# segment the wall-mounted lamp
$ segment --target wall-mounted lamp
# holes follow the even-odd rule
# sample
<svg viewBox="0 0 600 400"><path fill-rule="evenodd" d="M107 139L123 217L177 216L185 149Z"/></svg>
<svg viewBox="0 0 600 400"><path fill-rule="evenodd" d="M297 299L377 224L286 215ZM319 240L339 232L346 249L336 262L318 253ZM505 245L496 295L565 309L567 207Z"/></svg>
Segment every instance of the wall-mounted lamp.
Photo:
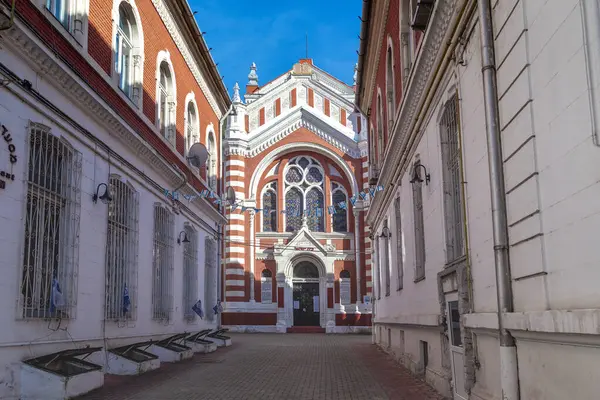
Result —
<svg viewBox="0 0 600 400"><path fill-rule="evenodd" d="M410 182L411 183L413 183L418 182L422 184L423 180L420 176L418 171L419 167L423 168L425 176L425 182L427 186L430 181L430 174L428 174L425 166L419 163L414 166L413 171L413 176Z"/></svg>
<svg viewBox="0 0 600 400"><path fill-rule="evenodd" d="M383 238L391 238L391 233L387 225L382 228L382 232L380 236L378 237Z"/></svg>
<svg viewBox="0 0 600 400"><path fill-rule="evenodd" d="M110 203L112 201L112 197L109 190L108 186L104 183L100 183L97 187L96 193L93 195L93 199L92 199L94 203L98 203L97 202L99 198L104 204ZM103 185L105 188L103 195L99 195L100 189Z"/></svg>
<svg viewBox="0 0 600 400"><path fill-rule="evenodd" d="M185 243L189 243L190 241L187 236L187 233L185 231L181 231L178 237L177 242L179 246L182 242ZM181 235L183 234L184 235L183 239L181 239Z"/></svg>

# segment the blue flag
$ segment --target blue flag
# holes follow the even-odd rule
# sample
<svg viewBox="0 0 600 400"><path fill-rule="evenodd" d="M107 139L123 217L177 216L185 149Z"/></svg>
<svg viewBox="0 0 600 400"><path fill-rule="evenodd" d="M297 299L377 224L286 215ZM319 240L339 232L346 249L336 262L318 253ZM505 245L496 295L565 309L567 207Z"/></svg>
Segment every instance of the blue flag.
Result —
<svg viewBox="0 0 600 400"><path fill-rule="evenodd" d="M203 319L204 313L202 307L202 302L203 301L199 300L192 306L192 310L202 319Z"/></svg>
<svg viewBox="0 0 600 400"><path fill-rule="evenodd" d="M130 305L131 305L129 293L127 285L125 283L124 287L123 296L123 313L125 314L129 312L130 310Z"/></svg>
<svg viewBox="0 0 600 400"><path fill-rule="evenodd" d="M63 294L58 281L55 277L52 282L51 294L50 305L50 312L54 312L64 306L64 299Z"/></svg>

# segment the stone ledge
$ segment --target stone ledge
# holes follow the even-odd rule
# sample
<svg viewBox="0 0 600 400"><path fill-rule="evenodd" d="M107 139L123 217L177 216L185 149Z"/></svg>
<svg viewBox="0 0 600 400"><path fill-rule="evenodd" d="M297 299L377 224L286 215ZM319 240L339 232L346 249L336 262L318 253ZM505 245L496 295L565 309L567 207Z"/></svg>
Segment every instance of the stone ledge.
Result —
<svg viewBox="0 0 600 400"><path fill-rule="evenodd" d="M387 325L411 325L419 327L428 327L435 328L439 327L439 314L425 314L423 315L405 315L395 316L391 318L377 318L374 322L374 324Z"/></svg>

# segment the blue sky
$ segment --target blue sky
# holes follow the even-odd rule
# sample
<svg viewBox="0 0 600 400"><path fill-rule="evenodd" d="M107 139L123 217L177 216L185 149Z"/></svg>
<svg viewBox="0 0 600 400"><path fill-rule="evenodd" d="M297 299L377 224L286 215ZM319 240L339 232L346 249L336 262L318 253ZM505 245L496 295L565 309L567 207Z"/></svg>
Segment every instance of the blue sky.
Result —
<svg viewBox="0 0 600 400"><path fill-rule="evenodd" d="M267 0L189 0L193 11L197 11L196 18L201 30L207 32L205 38L209 47L213 48L212 55L230 93L235 82L239 82L243 94L251 63L256 62L260 85L264 84L290 69L297 60L305 57L305 34L308 33L309 48L308 53L316 65L341 80L351 85L354 65L357 61L357 53L359 42L360 22L358 18L362 10L362 0L305 0L301 1Z"/></svg>

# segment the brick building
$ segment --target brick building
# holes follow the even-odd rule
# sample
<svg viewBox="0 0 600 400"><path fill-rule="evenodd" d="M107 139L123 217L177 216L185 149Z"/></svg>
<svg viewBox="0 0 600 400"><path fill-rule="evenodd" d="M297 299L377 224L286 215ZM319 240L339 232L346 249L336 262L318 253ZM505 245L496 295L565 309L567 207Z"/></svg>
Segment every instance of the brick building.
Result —
<svg viewBox="0 0 600 400"><path fill-rule="evenodd" d="M316 67L310 59L302 59L289 70L265 85L259 86L256 65L252 65L243 102L236 84L233 102L233 113L229 115L224 143L225 167L225 185L235 190L240 207L228 211L229 222L225 234L224 275L224 310L221 323L233 330L279 332L306 330L334 332L351 332L370 329L371 263L364 219L369 197L363 198L358 194L366 188L366 130L362 116L354 111L354 89ZM335 204L335 214L329 207ZM338 205L345 202L348 208ZM359 199L353 206L353 198Z"/></svg>
<svg viewBox="0 0 600 400"><path fill-rule="evenodd" d="M369 118L369 183L386 188L371 203L365 218L374 238L373 255L373 322L374 342L447 397L459 400L532 399L596 398L600 385L593 361L600 356L597 321L600 298L596 286L600 253L593 237L600 226L595 190L599 190L598 152L600 25L599 1L555 0L373 0L364 2L355 105Z"/></svg>
<svg viewBox="0 0 600 400"><path fill-rule="evenodd" d="M197 196L205 189L220 193L220 120L230 105L230 99L186 1L140 0L29 0L0 1L0 121L2 128L0 155L0 186L1 262L0 301L5 306L0 314L0 358L5 366L0 372L0 398L62 398L56 387L39 385L38 357L89 346L91 355L86 359L110 370L108 350L217 325L213 308L217 304L219 239L224 216L210 200ZM203 143L209 152L207 164L196 169L187 157L191 145ZM44 365L61 375L73 354L63 354ZM76 390L80 392L102 384L102 374L87 379ZM203 306L204 320L191 309L200 300ZM165 195L165 190L180 192L179 201Z"/></svg>

